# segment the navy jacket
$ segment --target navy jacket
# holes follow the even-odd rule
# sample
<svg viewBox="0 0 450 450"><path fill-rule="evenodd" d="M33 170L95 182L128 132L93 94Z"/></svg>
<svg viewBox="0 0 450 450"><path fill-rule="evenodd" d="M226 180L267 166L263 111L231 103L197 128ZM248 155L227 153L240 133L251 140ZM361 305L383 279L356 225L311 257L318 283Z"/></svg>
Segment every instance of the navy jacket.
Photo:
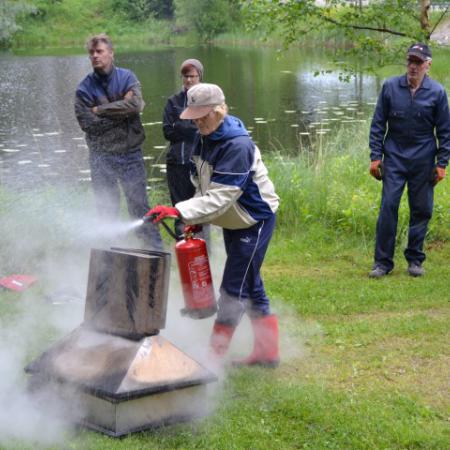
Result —
<svg viewBox="0 0 450 450"><path fill-rule="evenodd" d="M110 73L106 75L102 75L94 71L85 77L83 81L77 86L75 102L75 113L81 128L86 134L86 140L88 147L92 151L119 153L126 153L138 150L145 138L144 130L139 115L144 106L139 82L133 72L127 69L113 67ZM125 100L124 95L131 91L133 95ZM97 115L91 111L94 106L98 107Z"/></svg>
<svg viewBox="0 0 450 450"><path fill-rule="evenodd" d="M180 92L170 97L168 100L164 110L163 121L163 132L165 137L169 142L169 148L166 157L167 164L189 164L191 154L194 140L197 132L197 128L191 120L180 120L180 113L186 108L187 102L186 90Z"/></svg>
<svg viewBox="0 0 450 450"><path fill-rule="evenodd" d="M187 224L210 223L229 229L242 229L247 228L262 220L272 217L279 205L279 200L257 147L253 142L240 119L227 115L223 122L215 132L208 136L197 135L193 153L192 180L197 189L194 198L175 204L176 208L180 211L183 221Z"/></svg>
<svg viewBox="0 0 450 450"><path fill-rule="evenodd" d="M372 161L381 159L385 157L396 160L406 160L419 163L434 161L441 167L447 167L450 155L450 118L448 102L446 92L440 84L426 76L413 97L411 94L406 75L389 78L384 82L375 110L371 125L369 143L371 152L370 157Z"/></svg>

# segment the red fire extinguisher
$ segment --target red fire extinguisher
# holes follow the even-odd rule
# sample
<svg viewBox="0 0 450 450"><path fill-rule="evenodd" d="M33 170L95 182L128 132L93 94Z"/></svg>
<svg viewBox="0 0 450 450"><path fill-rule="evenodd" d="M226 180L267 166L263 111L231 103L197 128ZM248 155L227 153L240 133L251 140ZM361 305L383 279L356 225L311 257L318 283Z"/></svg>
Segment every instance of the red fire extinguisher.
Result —
<svg viewBox="0 0 450 450"><path fill-rule="evenodd" d="M198 226L187 226L184 235L184 239L180 240L165 222L160 222L169 234L177 241L175 248L185 306L181 311L181 314L195 319L201 319L209 317L216 313L217 309L206 243L202 238L193 237L197 227L199 231L202 228ZM153 219L155 217L146 216L142 219L145 222Z"/></svg>
<svg viewBox="0 0 450 450"><path fill-rule="evenodd" d="M175 249L185 304L185 308L181 309L181 314L192 318L199 319L209 317L215 313L217 309L212 279L209 262L206 243L203 239L194 237L194 233L190 230L185 233L184 239L176 243Z"/></svg>

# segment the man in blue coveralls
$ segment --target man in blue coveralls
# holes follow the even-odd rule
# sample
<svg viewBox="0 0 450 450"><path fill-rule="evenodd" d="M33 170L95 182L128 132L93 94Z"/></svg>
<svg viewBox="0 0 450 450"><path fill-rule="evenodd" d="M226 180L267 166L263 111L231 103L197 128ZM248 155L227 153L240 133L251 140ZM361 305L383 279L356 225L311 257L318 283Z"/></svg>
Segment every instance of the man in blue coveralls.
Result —
<svg viewBox="0 0 450 450"><path fill-rule="evenodd" d="M140 219L149 209L146 189L147 180L145 167L141 149L145 136L139 113L144 109L140 83L132 71L114 66L114 53L111 39L105 33L91 37L87 43L87 48L93 71L85 77L77 87L75 101L75 114L81 128L86 134L86 141L89 148L89 155L92 183L97 209L101 216L109 221L119 216L120 202L119 184L122 187L127 203L129 213L131 217ZM150 249L162 250L163 246L159 231L155 225L149 223L137 229L136 233Z"/></svg>
<svg viewBox="0 0 450 450"><path fill-rule="evenodd" d="M378 99L371 126L369 142L371 152L370 174L383 182L381 206L376 231L376 244L373 270L368 274L372 278L380 278L390 273L393 269L399 205L405 185L408 184L408 197L410 212L408 243L404 252L410 275L415 277L424 275L422 264L425 259L423 245L429 221L432 217L434 186L445 177L450 153L450 117L447 96L443 87L427 75L432 59L431 51L427 45L419 43L411 46L407 52L407 71L405 75L390 78L385 81Z"/></svg>

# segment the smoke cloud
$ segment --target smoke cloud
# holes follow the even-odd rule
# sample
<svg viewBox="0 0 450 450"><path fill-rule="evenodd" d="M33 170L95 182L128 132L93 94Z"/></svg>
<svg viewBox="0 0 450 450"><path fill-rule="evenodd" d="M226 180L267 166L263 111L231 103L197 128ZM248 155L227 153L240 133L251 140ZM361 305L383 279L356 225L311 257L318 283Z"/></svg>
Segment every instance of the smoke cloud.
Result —
<svg viewBox="0 0 450 450"><path fill-rule="evenodd" d="M62 189L56 192L36 192L20 195L2 204L1 209L5 219L0 222L0 232L3 258L0 263L1 275L24 272L38 276L38 282L22 294L0 291L0 301L5 309L13 311L0 319L0 400L4 406L0 411L0 445L9 446L16 441L32 442L34 446L59 445L72 430L71 422L76 422L82 414L82 407L64 403L57 392L37 390L30 394L23 368L52 344L76 328L83 320L90 249L117 246L139 248L141 244L134 235L133 228L136 224L126 219L116 223L103 223L98 221L88 192ZM214 401L226 375L226 369L210 363L208 349L214 317L198 320L183 317L180 312L184 305L175 257L173 255L166 325L160 334L188 355L219 374L219 383L210 385L210 407L214 408ZM284 318L296 316L275 301L275 309L281 312L281 339L282 360L303 357L305 350L303 343L310 335L321 331L311 326L299 333L298 322L294 325ZM253 338L250 324L245 315L233 338L230 350L225 361L229 362L233 357L243 357L252 350ZM210 259L215 291L219 290L225 258L220 229L212 228ZM166 243L166 250L173 252L174 242L170 239Z"/></svg>

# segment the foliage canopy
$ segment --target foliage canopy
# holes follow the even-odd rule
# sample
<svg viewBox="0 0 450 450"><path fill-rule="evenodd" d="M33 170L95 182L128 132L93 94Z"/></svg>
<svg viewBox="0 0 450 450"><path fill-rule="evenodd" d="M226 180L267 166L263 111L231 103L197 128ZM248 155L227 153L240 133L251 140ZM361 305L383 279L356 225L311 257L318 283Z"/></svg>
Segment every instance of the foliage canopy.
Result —
<svg viewBox="0 0 450 450"><path fill-rule="evenodd" d="M280 33L285 48L294 43L300 43L315 29L339 30L351 45L344 52L369 58L368 69L398 61L399 54L404 54L405 47L413 42L427 42L436 27L450 9L446 5L436 13L432 22L429 15L431 6L430 0L406 0L360 1L351 3L345 0L328 0L323 3L312 0L242 0L248 27L260 30L266 35L275 32Z"/></svg>
<svg viewBox="0 0 450 450"><path fill-rule="evenodd" d="M113 0L113 4L114 8L120 9L132 20L142 22L150 17L154 17L158 19L170 19L173 17L174 9L172 0Z"/></svg>
<svg viewBox="0 0 450 450"><path fill-rule="evenodd" d="M210 42L216 36L221 33L228 31L231 25L233 15L232 11L237 2L224 0L175 0L175 12L178 26L188 30L193 28L203 42Z"/></svg>

